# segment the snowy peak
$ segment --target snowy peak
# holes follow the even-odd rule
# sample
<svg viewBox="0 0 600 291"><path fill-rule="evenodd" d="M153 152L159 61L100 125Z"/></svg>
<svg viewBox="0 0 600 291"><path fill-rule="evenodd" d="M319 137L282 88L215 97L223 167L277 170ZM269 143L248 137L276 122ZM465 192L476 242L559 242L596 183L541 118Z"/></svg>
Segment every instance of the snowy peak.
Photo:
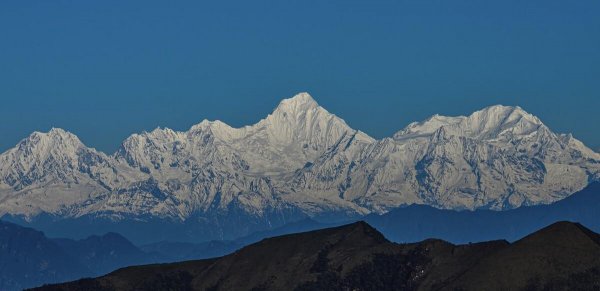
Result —
<svg viewBox="0 0 600 291"><path fill-rule="evenodd" d="M328 126L325 124L332 121L335 125L349 129L343 120L332 114L323 108L307 93L299 93L293 97L281 100L275 110L265 118L259 121L258 123L240 128L234 128L223 122L218 120L213 121L205 120L191 127L187 134L203 134L210 133L223 140L227 141L231 141L235 139L243 139L255 137L264 138L269 138L263 135L265 131L273 138L280 141L290 141L296 137L305 137L307 129L309 132L315 124L319 128Z"/></svg>
<svg viewBox="0 0 600 291"><path fill-rule="evenodd" d="M59 128L53 128L46 133L36 131L26 138L19 143L19 147L23 147L32 149L34 148L38 148L46 150L62 149L67 148L76 148L84 146L77 136L69 132Z"/></svg>
<svg viewBox="0 0 600 291"><path fill-rule="evenodd" d="M525 135L533 132L539 129L543 124L538 118L530 114L519 107L497 105L491 106L475 112L470 116L466 120L471 134L475 137L480 138L494 138L506 132L518 135Z"/></svg>
<svg viewBox="0 0 600 291"><path fill-rule="evenodd" d="M542 122L536 117L525 111L521 107L513 106L494 105L475 112L468 117L464 116L451 117L445 116L435 115L422 122L415 122L410 124L405 128L394 135L394 140L404 140L409 138L428 137L443 127L446 134L467 137L477 139L493 139L498 138L504 135L518 136L522 136L530 134L541 128L545 128Z"/></svg>
<svg viewBox="0 0 600 291"><path fill-rule="evenodd" d="M331 114L326 110L318 105L316 101L307 93L300 93L291 98L285 99L282 100L272 113L258 123L257 126L262 126L277 127L281 125L290 127L304 127L307 123L317 119L321 120L334 118L337 119L343 123L343 121Z"/></svg>
<svg viewBox="0 0 600 291"><path fill-rule="evenodd" d="M199 123L193 126L192 126L188 132L200 131L215 128L233 128L231 127L225 123L219 120L211 121L204 119Z"/></svg>
<svg viewBox="0 0 600 291"><path fill-rule="evenodd" d="M79 180L79 175L87 176L100 175L95 170L109 166L109 161L105 155L85 146L74 134L58 128L53 128L48 133L35 132L23 140L15 147L0 155L0 184L5 184L15 189L19 189L37 182L47 182L55 179L71 183Z"/></svg>
<svg viewBox="0 0 600 291"><path fill-rule="evenodd" d="M274 114L280 113L289 113L296 114L304 112L308 110L315 109L319 107L318 103L307 93L303 92L298 94L293 97L282 100L279 104L275 110Z"/></svg>
<svg viewBox="0 0 600 291"><path fill-rule="evenodd" d="M234 128L223 122L219 120L211 121L205 119L201 122L191 127L189 131L187 132L188 136L199 136L209 134L222 140L230 142L235 139L240 139L245 137L248 133L249 126L241 128Z"/></svg>
<svg viewBox="0 0 600 291"><path fill-rule="evenodd" d="M152 140L160 142L161 141L170 141L175 140L181 137L182 133L173 130L168 128L157 128L149 132L143 132L140 134L134 134L127 138L124 142L125 143L131 140L145 140L149 141Z"/></svg>
<svg viewBox="0 0 600 291"><path fill-rule="evenodd" d="M95 150L87 148L79 139L76 135L59 128L52 128L49 132L45 133L41 132L35 132L18 143L16 147L2 154L3 160L12 159L16 159L20 161L34 161L43 162L50 159L55 160L75 159L78 152L85 151L95 152Z"/></svg>
<svg viewBox="0 0 600 291"><path fill-rule="evenodd" d="M514 106L494 105L482 109L471 114L469 118L476 119L488 119L491 121L499 122L507 119L524 118L531 122L536 123L541 123L541 121L536 117L522 109L520 106Z"/></svg>
<svg viewBox="0 0 600 291"><path fill-rule="evenodd" d="M463 116L457 117L450 117L438 115L437 114L424 121L420 122L414 122L410 124L402 130L393 135L394 140L400 140L410 138L425 137L429 136L433 134L442 127L454 125L459 124L467 118Z"/></svg>
<svg viewBox="0 0 600 291"><path fill-rule="evenodd" d="M258 173L273 172L292 172L306 163L315 159L346 134L356 132L341 119L319 106L308 93L300 93L291 98L282 100L270 115L255 124L239 128L234 128L219 120L213 121L205 120L193 126L186 132L178 132L167 129L158 129L140 134L134 134L124 141L115 158L147 173L154 173L168 168L174 177L177 169L171 165L184 163L190 165L195 163L224 164ZM373 140L362 132L358 137L368 142Z"/></svg>
<svg viewBox="0 0 600 291"><path fill-rule="evenodd" d="M311 148L316 151L323 151L336 142L346 133L354 132L355 131L346 124L344 120L329 112L318 104L308 93L300 93L293 97L280 102L274 112L254 126L260 130L265 130L270 140L280 144L301 144L302 146Z"/></svg>
<svg viewBox="0 0 600 291"><path fill-rule="evenodd" d="M307 93L300 93L291 98L282 100L268 116L253 125L235 128L223 122L204 120L185 131L160 128L129 136L114 155L108 156L85 146L75 135L61 129L53 129L46 133L35 132L0 157L0 214L68 213L72 215L97 214L113 217L154 216L184 219L193 215L238 208L245 213L258 216L269 211L290 209L309 215L318 215L331 210L352 213L384 212L400 205L422 203L444 208L466 209L485 208L503 209L555 201L583 187L590 181L600 179L600 156L569 135L554 134L536 117L517 107L497 105L488 107L466 116L451 117L435 115L424 121L412 123L395 135L378 141L350 127L340 118L324 109Z"/></svg>

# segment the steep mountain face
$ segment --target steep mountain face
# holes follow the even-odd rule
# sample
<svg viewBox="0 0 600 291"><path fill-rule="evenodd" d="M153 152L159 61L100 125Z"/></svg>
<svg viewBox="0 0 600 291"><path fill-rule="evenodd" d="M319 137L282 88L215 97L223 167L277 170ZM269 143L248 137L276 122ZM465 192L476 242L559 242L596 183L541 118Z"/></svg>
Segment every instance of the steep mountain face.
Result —
<svg viewBox="0 0 600 291"><path fill-rule="evenodd" d="M600 236L579 224L567 222L555 223L512 244L505 241L494 241L464 245L455 245L442 241L432 239L412 244L395 244L386 240L382 235L363 221L339 227L266 239L223 257L205 260L124 268L99 278L81 280L63 284L41 286L35 290L274 290L594 290L600 287L597 279L600 272Z"/></svg>
<svg viewBox="0 0 600 291"><path fill-rule="evenodd" d="M114 157L117 163L136 169L142 173L139 177L155 181L156 192L148 198L147 191L132 191L124 191L101 206L102 210L123 213L133 204L141 208L135 213L149 213L185 219L197 212L205 213L217 211L227 211L232 205L254 215L263 216L272 209L278 210L287 207L277 193L281 191L275 181L316 158L348 132L355 132L345 122L321 107L307 94L303 93L281 102L274 112L254 125L241 128L233 128L219 121L204 121L185 132L176 132L169 129L157 129L151 132L129 137ZM361 134L367 140L371 140L367 135Z"/></svg>
<svg viewBox="0 0 600 291"><path fill-rule="evenodd" d="M21 142L15 147L0 155L0 213L16 213L26 215L33 215L43 212L60 213L64 215L72 215L77 212L72 206L92 200L102 193L107 192L127 180L113 165L112 158L85 146L76 136L61 129L53 129L46 133L35 132Z"/></svg>
<svg viewBox="0 0 600 291"><path fill-rule="evenodd" d="M411 124L391 137L378 140L351 128L341 119L321 107L306 92L280 102L271 115L253 125L235 129L220 121L203 121L184 132L162 129L132 135L124 141L116 153L109 156L86 147L74 135L56 128L47 133L35 133L0 156L0 215L8 215L34 221L44 215L56 220L75 219L90 221L96 219L139 222L157 219L176 223L193 222L191 228L206 235L203 240L233 238L257 230L275 227L307 216L327 220L353 217L370 213L383 213L402 205L425 204L448 209L509 209L524 205L545 204L559 200L584 187L591 181L600 179L600 156L569 135L552 133L540 120L518 107L491 106L466 117L435 116L425 121Z"/></svg>
<svg viewBox="0 0 600 291"><path fill-rule="evenodd" d="M423 122L411 124L391 137L363 146L350 144L328 156L317 165L304 168L296 177L296 181L310 189L331 189L338 185L340 195L372 211L381 213L401 205L412 204L425 204L448 209L470 209L485 208L498 210L514 208L523 205L547 204L561 199L581 189L590 181L599 179L600 156L569 135L559 135L552 132L538 119L518 107L492 106L476 112L467 117L451 117L435 116Z"/></svg>

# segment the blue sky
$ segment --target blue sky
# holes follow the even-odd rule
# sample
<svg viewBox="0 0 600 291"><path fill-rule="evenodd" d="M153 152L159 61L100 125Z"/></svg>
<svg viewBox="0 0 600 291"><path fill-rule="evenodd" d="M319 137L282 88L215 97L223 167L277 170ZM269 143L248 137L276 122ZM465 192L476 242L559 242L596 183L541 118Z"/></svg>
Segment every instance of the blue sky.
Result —
<svg viewBox="0 0 600 291"><path fill-rule="evenodd" d="M309 91L321 105L346 120L350 125L375 137L389 136L412 121L421 120L433 114L460 115L494 104L517 105L538 116L556 132L570 132L597 151L600 147L600 0L561 1L304 1L1 1L0 9L0 151L4 151L35 130L46 131L52 126L64 128L77 134L87 145L112 153L129 134L161 126L184 130L205 118L218 119L235 126L254 123L269 113L281 99L302 91Z"/></svg>

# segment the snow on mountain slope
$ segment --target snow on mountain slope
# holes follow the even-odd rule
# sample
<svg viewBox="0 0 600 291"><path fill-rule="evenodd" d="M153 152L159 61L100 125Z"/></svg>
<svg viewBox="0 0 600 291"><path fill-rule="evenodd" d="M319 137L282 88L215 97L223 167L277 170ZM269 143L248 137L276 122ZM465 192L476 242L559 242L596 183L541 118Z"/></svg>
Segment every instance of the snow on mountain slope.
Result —
<svg viewBox="0 0 600 291"><path fill-rule="evenodd" d="M125 140L114 156L116 163L140 170L140 180L154 179L151 183L154 195L138 191L139 185L117 194L112 194L108 200L101 200L89 206L96 211L102 210L119 213L126 212L131 205L141 208L134 212L158 215L175 216L184 219L197 211L207 212L212 208L224 210L234 202L249 213L261 215L266 207L276 207L285 203L274 193L280 193L276 181L290 175L296 170L316 158L348 132L353 131L344 121L322 108L305 92L292 98L283 100L271 114L254 125L241 128L233 128L222 122L205 120L185 132L178 132L168 129L157 129L149 133L135 134ZM373 140L362 132L360 137L367 141Z"/></svg>
<svg viewBox="0 0 600 291"><path fill-rule="evenodd" d="M111 158L102 153L87 147L74 135L61 129L52 128L48 133L34 132L15 147L0 155L0 213L17 213L29 215L44 212L70 212L69 207L89 200L104 192L108 192L127 180L114 166Z"/></svg>
<svg viewBox="0 0 600 291"><path fill-rule="evenodd" d="M161 128L128 137L115 154L109 156L86 147L74 135L59 129L33 134L0 156L0 216L6 214L34 217L42 212L65 218L92 215L106 217L114 220L156 218L184 221L198 216L204 221L219 221L228 216L260 218L263 223L286 220L286 215L306 214L312 217L336 212L350 214L381 213L398 206L417 203L452 209L473 209L477 208L508 209L523 205L546 204L563 198L585 187L589 181L600 179L600 156L572 137L553 133L537 118L518 107L492 106L476 112L469 116L447 117L436 115L425 121L412 123L392 137L376 140L350 127L341 119L321 107L306 92L280 102L271 114L253 125L235 129L220 121L203 121L184 132Z"/></svg>
<svg viewBox="0 0 600 291"><path fill-rule="evenodd" d="M117 153L116 158L146 173L164 174L158 169L175 168L187 168L191 163L190 159L209 161L214 162L215 158L237 170L260 174L292 171L302 166L308 161L316 159L320 154L336 142L345 133L353 130L341 119L322 108L306 93L301 93L292 98L283 100L273 112L264 119L253 125L240 128L233 128L220 121L203 121L186 132L178 132L168 129L157 129L149 133L135 134L128 138ZM366 139L372 139L364 134Z"/></svg>
<svg viewBox="0 0 600 291"><path fill-rule="evenodd" d="M599 178L600 156L569 135L558 135L551 132L539 119L517 107L491 106L466 117L448 117L436 115L425 121L413 123L389 138L364 146L361 155L349 160L345 159L346 153L342 151L322 162L344 175L330 175L318 166L305 169L296 177L307 189L323 187L330 189L336 185L357 204L376 212L384 212L391 208L413 203L427 204L441 208L460 209L490 208L499 210L517 207L522 205L545 204L559 200L586 186L588 182ZM317 178L324 176L328 179Z"/></svg>
<svg viewBox="0 0 600 291"><path fill-rule="evenodd" d="M394 139L399 140L415 137L424 136L429 136L435 133L439 128L443 127L451 135L463 136L478 139L486 139L509 138L514 135L526 135L534 132L544 124L536 117L526 112L519 107L496 105L475 112L469 116L449 117L436 115L423 122L418 122L412 123L404 129L394 135Z"/></svg>

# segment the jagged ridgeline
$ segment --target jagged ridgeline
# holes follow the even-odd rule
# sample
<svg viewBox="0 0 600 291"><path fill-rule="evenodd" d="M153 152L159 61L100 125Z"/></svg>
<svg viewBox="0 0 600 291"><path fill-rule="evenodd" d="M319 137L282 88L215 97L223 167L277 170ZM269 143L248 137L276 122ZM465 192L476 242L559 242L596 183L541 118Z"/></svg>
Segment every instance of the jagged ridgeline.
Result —
<svg viewBox="0 0 600 291"><path fill-rule="evenodd" d="M53 129L46 133L35 132L11 149L0 155L0 213L4 218L29 223L49 233L64 236L81 231L81 227L93 223L97 230L128 232L132 228L158 236L184 235L191 239L231 238L307 217L328 220L337 220L373 213L383 213L403 205L424 204L445 209L510 209L525 205L547 204L569 196L600 177L600 156L570 135L554 133L537 118L518 107L490 106L468 116L448 117L436 115L424 121L412 123L392 136L378 140L350 127L340 118L321 107L306 92L280 102L271 114L253 125L235 129L220 121L203 121L184 132L161 128L128 137L116 153L109 155L87 147L73 134L61 129ZM149 239L134 232L129 237L138 242Z"/></svg>

